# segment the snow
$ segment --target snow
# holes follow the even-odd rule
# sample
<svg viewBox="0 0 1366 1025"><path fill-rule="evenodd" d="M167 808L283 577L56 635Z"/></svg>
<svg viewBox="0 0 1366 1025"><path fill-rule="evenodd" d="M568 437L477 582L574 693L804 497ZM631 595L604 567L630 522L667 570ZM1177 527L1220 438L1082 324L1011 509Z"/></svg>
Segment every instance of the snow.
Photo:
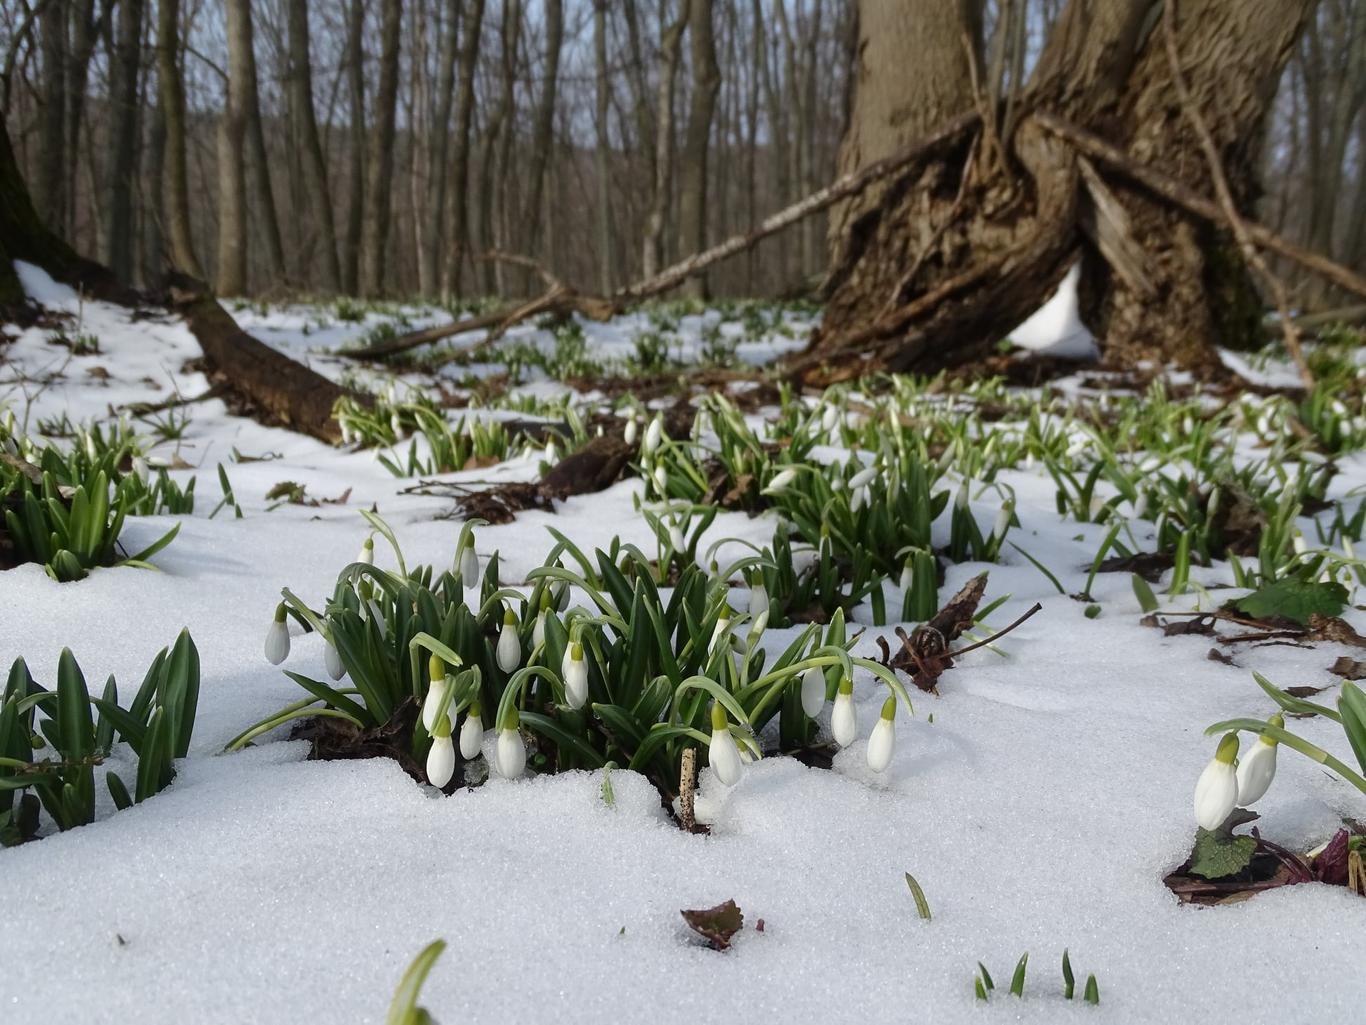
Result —
<svg viewBox="0 0 1366 1025"><path fill-rule="evenodd" d="M1092 360L1098 358L1099 352L1093 336L1080 319L1077 286L1080 275L1080 263L1072 266L1051 296L1031 316L1009 333L1009 339L1015 344L1043 355L1067 359Z"/></svg>
<svg viewBox="0 0 1366 1025"><path fill-rule="evenodd" d="M988 597L1012 595L990 622L1000 628L1037 600L1045 608L997 646L968 654L897 723L897 756L883 778L868 772L860 740L823 772L780 757L753 764L729 793L703 772L702 795L717 810L713 836L684 835L665 819L652 786L628 771L612 772L615 809L600 802L601 774L576 773L488 785L441 799L387 761L305 762L306 746L283 740L224 756L224 742L299 693L260 650L281 585L316 600L368 532L356 510L376 505L398 534L408 563L449 563L459 528L446 499L410 495L366 452L346 452L232 416L215 399L193 405L184 437L153 452L199 466L196 515L130 520L124 540L136 547L181 520L180 536L155 559L161 570L99 569L82 582L57 585L33 565L0 573L0 666L22 654L39 681L52 681L61 647L71 646L88 678L135 686L154 653L188 625L202 654L203 681L193 747L167 792L91 825L0 853L0 1022L381 1022L401 972L425 943L442 936L451 944L430 975L421 1000L439 1020L607 1022L636 1007L658 1022L1047 1022L1300 1021L1340 1019L1366 1002L1360 957L1366 902L1341 888L1297 885L1218 909L1181 906L1160 881L1190 850L1192 784L1214 748L1201 731L1215 719L1270 712L1250 668L1283 685L1333 682L1324 667L1351 649L1270 647L1239 651L1240 669L1206 660L1210 641L1142 628L1126 574L1101 574L1092 590L1105 611L1094 621L1014 550L991 573ZM106 417L130 402L201 393L207 382L182 365L198 351L181 324L75 300L21 267L29 291L80 313L102 354L71 358L60 380L0 386L0 399L22 416ZM550 524L585 547L652 537L633 507L638 481L477 531L479 554L501 552L504 580L517 582L551 549ZM1288 752L1257 824L1268 837L1305 848L1328 838L1344 815L1363 816L1359 793ZM1104 528L1059 520L1043 470L1004 473L1019 496L1017 541L1079 592ZM746 928L724 955L695 943L677 912L730 899L745 911ZM254 314L251 327L292 353L342 342L341 333L301 335L308 313ZM33 327L7 347L5 380L59 366L69 356ZM348 504L266 509L265 491L281 480L303 481L317 498L352 492ZM1079 975L1098 974L1101 1008L1063 1002L1058 964L1065 946ZM768 541L773 520L722 512L706 537ZM216 463L224 462L245 517L206 516L217 501ZM322 675L321 641L296 635L287 669ZM871 727L884 696L862 676L856 682L861 727ZM973 1000L972 979L980 959L1001 987L987 1009ZM1334 724L1304 719L1295 728L1312 741L1341 748ZM1022 952L1031 953L1025 1001L1003 993ZM535 464L518 461L445 479L531 474ZM919 920L903 873L922 884L934 919ZM1342 489L1366 483L1366 462L1345 459ZM628 326L590 330L594 344L627 344ZM942 596L984 567L952 566ZM870 656L887 628L868 630L855 652ZM334 375L344 364L318 351L309 358ZM234 449L271 460L234 464Z"/></svg>

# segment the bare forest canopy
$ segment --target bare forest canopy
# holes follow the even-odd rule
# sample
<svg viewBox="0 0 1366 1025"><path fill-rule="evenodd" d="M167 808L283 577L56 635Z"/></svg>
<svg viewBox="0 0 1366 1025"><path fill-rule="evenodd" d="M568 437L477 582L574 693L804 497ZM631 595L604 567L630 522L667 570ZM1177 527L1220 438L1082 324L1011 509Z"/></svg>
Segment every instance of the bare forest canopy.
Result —
<svg viewBox="0 0 1366 1025"><path fill-rule="evenodd" d="M490 249L530 256L560 279L605 295L757 222L833 180L851 106L858 33L852 0L0 0L1 90L8 133L41 217L80 252L103 260L128 284L157 286L167 264L200 275L223 294L349 293L440 297L539 293L540 278L516 264L475 259ZM1366 268L1366 0L1321 0L1287 63L1262 146L1258 219L1273 230L1360 272ZM818 280L827 264L825 215L802 221L715 269L705 281L714 295L778 295ZM982 10L982 48L997 97L1026 79L1063 5L1060 0L995 0ZM1330 305L1341 296L1293 266L1279 267L1296 305Z"/></svg>

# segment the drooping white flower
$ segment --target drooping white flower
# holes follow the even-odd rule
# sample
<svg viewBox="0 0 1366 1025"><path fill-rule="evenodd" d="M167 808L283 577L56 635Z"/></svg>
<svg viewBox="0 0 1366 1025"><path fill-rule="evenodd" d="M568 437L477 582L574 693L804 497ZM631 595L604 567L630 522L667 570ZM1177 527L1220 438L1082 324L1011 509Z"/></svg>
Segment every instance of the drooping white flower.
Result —
<svg viewBox="0 0 1366 1025"><path fill-rule="evenodd" d="M451 736L449 718L444 717L432 739L426 762L426 771L429 783L438 789L446 787L453 775L455 766L455 751Z"/></svg>
<svg viewBox="0 0 1366 1025"><path fill-rule="evenodd" d="M1008 500L999 511L990 536L998 540L1004 538L1009 528L1013 511L1013 505Z"/></svg>
<svg viewBox="0 0 1366 1025"><path fill-rule="evenodd" d="M519 714L514 707L502 728L498 732L495 749L495 767L498 774L505 779L516 779L522 775L526 764L526 747L519 728Z"/></svg>
<svg viewBox="0 0 1366 1025"><path fill-rule="evenodd" d="M471 589L478 585L479 577L479 560L474 548L472 534L468 544L464 545L459 558L459 567L463 586L467 589Z"/></svg>
<svg viewBox="0 0 1366 1025"><path fill-rule="evenodd" d="M367 565L373 565L374 561L374 539L372 535L366 537L357 556L356 561Z"/></svg>
<svg viewBox="0 0 1366 1025"><path fill-rule="evenodd" d="M1306 552L1308 547L1306 539L1301 531L1296 530L1293 536L1293 549L1296 555L1300 555Z"/></svg>
<svg viewBox="0 0 1366 1025"><path fill-rule="evenodd" d="M833 431L840 421L840 411L837 406L830 404L826 404L822 413L822 417L821 422L823 430L827 433Z"/></svg>
<svg viewBox="0 0 1366 1025"><path fill-rule="evenodd" d="M404 438L404 426L399 411L395 410L391 415L390 424L392 432L398 440Z"/></svg>
<svg viewBox="0 0 1366 1025"><path fill-rule="evenodd" d="M904 564L899 579L899 586L902 591L909 591L913 584L914 576L912 560L908 558Z"/></svg>
<svg viewBox="0 0 1366 1025"><path fill-rule="evenodd" d="M663 426L662 417L656 416L651 422L646 432L642 448L645 455L651 455L658 449L663 437Z"/></svg>
<svg viewBox="0 0 1366 1025"><path fill-rule="evenodd" d="M756 620L762 614L767 615L770 608L769 597L762 577L756 574L750 593L748 608L749 615Z"/></svg>
<svg viewBox="0 0 1366 1025"><path fill-rule="evenodd" d="M962 510L967 509L969 502L969 489L966 479L960 485L960 487L955 497L955 505L957 509Z"/></svg>
<svg viewBox="0 0 1366 1025"><path fill-rule="evenodd" d="M657 493L662 497L667 494L668 476L668 471L666 466L662 462L655 465L652 478Z"/></svg>
<svg viewBox="0 0 1366 1025"><path fill-rule="evenodd" d="M146 459L140 455L135 455L132 459L132 468L135 475L141 483L145 484L149 481L150 472L149 465Z"/></svg>
<svg viewBox="0 0 1366 1025"><path fill-rule="evenodd" d="M548 463L552 464L558 461L558 451L553 437L545 445L543 458Z"/></svg>
<svg viewBox="0 0 1366 1025"><path fill-rule="evenodd" d="M809 718L815 718L824 706L826 699L826 679L822 668L814 666L805 670L802 676L800 695L801 704L804 712Z"/></svg>
<svg viewBox="0 0 1366 1025"><path fill-rule="evenodd" d="M833 706L831 720L832 733L837 744L841 747L847 747L855 741L858 735L857 722L857 714L853 699L852 680L845 676L840 682Z"/></svg>
<svg viewBox="0 0 1366 1025"><path fill-rule="evenodd" d="M751 621L748 633L750 638L756 638L762 635L767 627L769 619L769 611L766 606L758 615L753 617Z"/></svg>
<svg viewBox="0 0 1366 1025"><path fill-rule="evenodd" d="M868 498L868 489L865 487L860 487L853 490L850 497L850 509L851 513L857 512L866 502Z"/></svg>
<svg viewBox="0 0 1366 1025"><path fill-rule="evenodd" d="M1207 830L1213 830L1222 825L1237 806L1239 794L1237 774L1237 755L1240 741L1236 733L1228 733L1220 742L1215 755L1202 772L1197 782L1194 795L1194 813L1197 824Z"/></svg>
<svg viewBox="0 0 1366 1025"><path fill-rule="evenodd" d="M579 709L586 703L588 696L588 675L582 643L574 640L567 649L561 667L566 703L570 709Z"/></svg>
<svg viewBox="0 0 1366 1025"><path fill-rule="evenodd" d="M286 619L286 609L282 602L277 607L271 624L268 630L264 646L264 654L268 661L275 665L281 664L288 656L290 649L290 637Z"/></svg>
<svg viewBox="0 0 1366 1025"><path fill-rule="evenodd" d="M634 446L638 433L638 427L634 412L628 419L624 431L624 437L625 443L629 446Z"/></svg>
<svg viewBox="0 0 1366 1025"><path fill-rule="evenodd" d="M776 474L762 491L765 494L771 494L789 487L796 478L798 470L789 467Z"/></svg>
<svg viewBox="0 0 1366 1025"><path fill-rule="evenodd" d="M853 490L864 488L870 484L875 478L877 474L877 470L876 466L869 466L854 474L849 481L849 487Z"/></svg>
<svg viewBox="0 0 1366 1025"><path fill-rule="evenodd" d="M547 610L543 607L538 613L533 627L532 638L532 650L543 647L545 640L545 625Z"/></svg>
<svg viewBox="0 0 1366 1025"><path fill-rule="evenodd" d="M346 668L332 639L328 638L325 643L324 658L326 671L333 680L339 680L346 675Z"/></svg>
<svg viewBox="0 0 1366 1025"><path fill-rule="evenodd" d="M481 716L481 708L477 700L471 704L468 715L461 727L459 741L459 748L461 756L467 760L471 760L479 756L481 751L484 732Z"/></svg>
<svg viewBox="0 0 1366 1025"><path fill-rule="evenodd" d="M727 713L720 702L713 704L711 715L712 721L712 731L708 751L708 761L718 779L723 785L732 786L739 782L743 772L743 765L738 747L729 729Z"/></svg>
<svg viewBox="0 0 1366 1025"><path fill-rule="evenodd" d="M435 736L437 731L437 712L447 693L448 685L444 664L436 655L431 658L430 682L422 709L422 723L429 734ZM448 704L445 719L449 722L450 707Z"/></svg>
<svg viewBox="0 0 1366 1025"><path fill-rule="evenodd" d="M1238 802L1245 807L1250 806L1265 795L1276 773L1278 740L1266 735L1262 735L1252 743L1251 748L1243 758L1239 759L1237 771ZM1284 717L1276 713L1267 722L1277 727L1284 727Z"/></svg>
<svg viewBox="0 0 1366 1025"><path fill-rule="evenodd" d="M496 657L498 665L504 673L513 673L520 665L521 655L520 642L517 629L517 618L510 608L505 611L503 625L496 649Z"/></svg>
<svg viewBox="0 0 1366 1025"><path fill-rule="evenodd" d="M729 614L723 613L718 619L714 627L708 650L709 655L714 652L718 642L730 624L731 620Z"/></svg>
<svg viewBox="0 0 1366 1025"><path fill-rule="evenodd" d="M867 764L874 772L883 773L890 764L895 748L894 722L896 709L896 697L890 697L885 700L879 719L871 732L866 751Z"/></svg>

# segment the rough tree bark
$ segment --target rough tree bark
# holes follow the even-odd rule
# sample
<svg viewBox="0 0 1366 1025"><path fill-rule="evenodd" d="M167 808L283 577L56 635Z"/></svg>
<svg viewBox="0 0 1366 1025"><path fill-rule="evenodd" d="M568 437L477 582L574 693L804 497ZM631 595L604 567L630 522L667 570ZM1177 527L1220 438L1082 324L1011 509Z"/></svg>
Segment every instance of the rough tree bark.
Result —
<svg viewBox="0 0 1366 1025"><path fill-rule="evenodd" d="M661 57L658 78L655 119L654 166L655 172L651 204L647 215L643 246L643 272L646 277L653 276L663 264L663 237L669 202L674 143L673 114L674 90L683 34L689 23L689 0L680 0L680 8L676 20L664 27L661 38Z"/></svg>
<svg viewBox="0 0 1366 1025"><path fill-rule="evenodd" d="M1249 329L1247 272L1231 243L1200 222L1135 188L1103 180L1062 140L1029 116L1048 112L1112 140L1140 160L1155 160L1200 193L1207 193L1207 163L1175 96L1154 6L1146 0L1070 0L1051 32L1024 93L1015 99L1015 131L999 140L997 110L988 111L972 83L979 49L978 7L952 0L920 0L894 5L862 0L858 79L853 113L840 160L845 171L976 105L985 114L980 132L963 132L931 161L853 200L831 220L829 302L822 327L804 361L810 378L829 380L863 372L869 363L848 358L855 352L890 370L923 371L980 358L1040 304L1079 255L1083 263L1082 314L1111 357L1123 361L1155 357L1208 373L1218 372L1211 342ZM1193 94L1212 127L1241 208L1252 203L1254 158L1272 92L1313 0L1184 0L1179 6L1178 48ZM924 61L900 60L911 38L919 39Z"/></svg>
<svg viewBox="0 0 1366 1025"><path fill-rule="evenodd" d="M110 149L108 179L111 184L106 209L104 260L119 279L127 285L133 280L135 239L133 212L133 198L137 185L139 121L139 76L143 11L142 0L123 0L119 3L116 47L110 59L110 96L111 118L108 136Z"/></svg>
<svg viewBox="0 0 1366 1025"><path fill-rule="evenodd" d="M236 296L245 294L247 282L247 220L245 149L249 100L248 95L248 72L254 69L254 62L249 59L251 48L250 12L249 0L227 0L225 7L229 67L225 101L218 123L218 236L216 286L219 295Z"/></svg>
<svg viewBox="0 0 1366 1025"><path fill-rule="evenodd" d="M599 290L606 294L612 287L612 253L611 184L609 178L610 141L608 119L610 111L611 91L607 52L607 28L608 0L594 0L593 10L594 20L593 38L595 61L595 147L596 209L598 284Z"/></svg>
<svg viewBox="0 0 1366 1025"><path fill-rule="evenodd" d="M432 111L431 144L427 154L425 201L428 229L422 234L419 268L419 288L424 296L435 297L440 291L439 256L443 246L443 231L446 224L447 184L446 167L449 154L450 128L462 6L461 0L448 0L446 18L447 24L442 44L438 81Z"/></svg>
<svg viewBox="0 0 1366 1025"><path fill-rule="evenodd" d="M564 31L563 8L562 0L547 0L541 5L545 24L546 52L541 92L536 110L532 149L528 173L529 189L524 208L522 237L524 250L532 256L538 255L542 224L545 218L541 207L547 166L552 144L560 60Z"/></svg>
<svg viewBox="0 0 1366 1025"><path fill-rule="evenodd" d="M463 280L463 265L469 248L468 188L470 139L475 97L475 74L480 45L485 0L468 0L460 57L459 85L456 106L456 128L451 173L451 214L447 253L443 277L446 291L461 294Z"/></svg>
<svg viewBox="0 0 1366 1025"><path fill-rule="evenodd" d="M346 229L342 255L343 288L349 295L358 293L361 241L364 208L366 131L364 50L362 36L364 29L364 0L351 0L347 10L346 60L349 102L348 187Z"/></svg>
<svg viewBox="0 0 1366 1025"><path fill-rule="evenodd" d="M391 202L401 30L402 0L383 0L382 13L380 73L375 108L375 123L371 134L366 189L366 209L362 231L360 292L367 296L377 296L383 292Z"/></svg>
<svg viewBox="0 0 1366 1025"><path fill-rule="evenodd" d="M713 0L691 0L689 26L691 38L692 92L680 177L680 239L684 253L700 253L706 246L706 222L708 202L707 171L711 129L720 82L720 71L717 59L713 13ZM707 298L708 292L707 279L704 275L689 279L683 289L684 294L698 298Z"/></svg>
<svg viewBox="0 0 1366 1025"><path fill-rule="evenodd" d="M158 0L158 30L157 49L160 104L164 113L165 135L164 153L166 174L164 204L170 248L170 260L175 269L202 281L205 277L193 246L188 192L186 103L180 56L179 23L179 0Z"/></svg>

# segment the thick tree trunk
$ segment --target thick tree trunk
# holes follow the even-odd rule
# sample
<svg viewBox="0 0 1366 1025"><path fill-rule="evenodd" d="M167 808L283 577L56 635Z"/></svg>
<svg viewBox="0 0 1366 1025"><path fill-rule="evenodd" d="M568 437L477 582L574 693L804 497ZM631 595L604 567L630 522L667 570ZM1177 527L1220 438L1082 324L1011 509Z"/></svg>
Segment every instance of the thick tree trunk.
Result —
<svg viewBox="0 0 1366 1025"><path fill-rule="evenodd" d="M708 206L707 170L711 129L720 82L720 71L717 60L713 14L713 0L691 0L689 29L691 37L692 93L680 178L680 239L684 253L700 253L706 246L706 222ZM704 275L690 278L683 288L684 294L705 299L709 294L707 279Z"/></svg>
<svg viewBox="0 0 1366 1025"><path fill-rule="evenodd" d="M180 57L179 24L179 0L158 0L158 78L165 128L165 205L167 233L169 237L171 262L174 267L193 278L204 280L205 275L195 253L192 238L188 185L186 103Z"/></svg>
<svg viewBox="0 0 1366 1025"><path fill-rule="evenodd" d="M367 296L378 296L383 292L384 285L391 201L401 32L402 0L383 0L379 86L376 98L375 122L371 136L366 189L366 211L362 231L360 292Z"/></svg>
<svg viewBox="0 0 1366 1025"><path fill-rule="evenodd" d="M40 41L42 56L42 79L39 139L39 172L35 180L34 201L39 212L47 224L56 230L63 230L67 219L66 203L68 167L74 164L74 153L68 155L65 148L67 36L68 5L58 2L51 2L40 17Z"/></svg>
<svg viewBox="0 0 1366 1025"><path fill-rule="evenodd" d="M229 66L225 102L218 123L218 212L219 226L216 275L216 290L222 296L238 296L246 293L247 245L245 149L249 100L247 74L254 64L249 59L251 45L249 0L227 0L225 11Z"/></svg>
<svg viewBox="0 0 1366 1025"><path fill-rule="evenodd" d="M1064 142L1029 117L1034 110L1057 115L1117 142L1141 161L1156 161L1200 192L1207 192L1208 167L1172 89L1161 28L1146 0L1071 0L1049 36L1024 95L1014 99L1018 125L1010 138L997 142L994 115L986 129L963 133L934 160L865 194L832 219L830 299L821 331L805 361L818 379L861 373L869 364L848 358L855 352L888 369L924 371L981 357L1036 308L1079 255L1083 258L1083 315L1111 358L1123 362L1156 357L1213 374L1219 365L1210 344L1250 330L1259 314L1235 248L1207 228L1131 187L1103 182ZM840 158L846 170L974 103L962 33L972 28L976 13L952 2L889 5L863 0L861 57L853 117ZM1252 163L1271 95L1312 0L1184 0L1179 7L1178 42L1186 74L1246 208L1253 200ZM958 68L898 60L897 30L915 32L912 7L924 18L922 31L960 37L955 51L946 38L920 52L961 54ZM950 27L947 6L964 15ZM876 45L890 48L870 58Z"/></svg>
<svg viewBox="0 0 1366 1025"><path fill-rule="evenodd" d="M321 271L323 287L330 292L339 291L342 284L332 203L326 164L314 108L309 33L308 0L289 0L288 24L290 79L289 101L294 122L299 133L302 152L303 189L308 195L317 226L321 254Z"/></svg>

